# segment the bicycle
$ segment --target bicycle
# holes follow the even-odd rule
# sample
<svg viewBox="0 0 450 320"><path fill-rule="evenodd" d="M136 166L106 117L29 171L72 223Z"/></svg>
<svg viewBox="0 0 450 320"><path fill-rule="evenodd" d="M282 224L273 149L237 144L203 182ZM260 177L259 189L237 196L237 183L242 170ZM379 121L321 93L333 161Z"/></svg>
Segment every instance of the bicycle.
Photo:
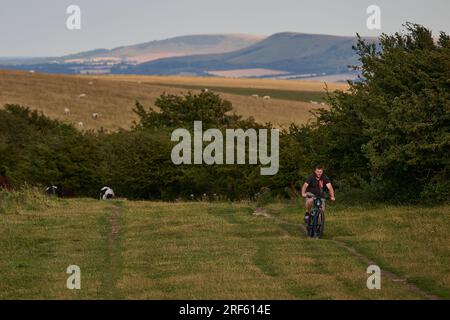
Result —
<svg viewBox="0 0 450 320"><path fill-rule="evenodd" d="M313 198L313 207L309 215L308 223L306 227L306 235L309 237L313 237L320 238L323 234L324 227L325 221L325 216L323 208L322 209L323 202L322 198L312 195L308 195L308 198Z"/></svg>

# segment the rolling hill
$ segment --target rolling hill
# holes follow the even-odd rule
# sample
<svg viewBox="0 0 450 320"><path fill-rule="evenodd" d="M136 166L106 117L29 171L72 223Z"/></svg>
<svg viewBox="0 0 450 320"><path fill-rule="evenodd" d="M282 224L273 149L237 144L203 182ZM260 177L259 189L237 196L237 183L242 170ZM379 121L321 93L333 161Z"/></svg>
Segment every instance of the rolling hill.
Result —
<svg viewBox="0 0 450 320"><path fill-rule="evenodd" d="M151 74L170 75L188 73L198 75L205 75L218 70L255 69L264 69L273 70L306 76L312 74L336 74L348 72L348 65L354 65L358 63L357 57L352 47L356 42L356 37L347 37L284 32L275 34L245 48L226 53L194 55L161 59L140 64L125 70L115 69L114 73Z"/></svg>
<svg viewBox="0 0 450 320"><path fill-rule="evenodd" d="M220 53L242 49L258 42L264 38L264 36L237 34L211 34L209 35L192 35L182 36L161 40L151 41L134 45L118 47L110 50L102 49L61 57L65 60L112 58L118 58L139 63L145 62L167 57L192 55L195 54L203 54Z"/></svg>
<svg viewBox="0 0 450 320"><path fill-rule="evenodd" d="M357 57L352 47L356 42L356 37L349 37L285 32L266 37L240 34L202 35L185 36L110 49L100 49L54 58L42 59L0 59L0 69L34 70L40 72L67 74L113 74L207 76L231 77L274 78L287 79L325 77L333 75L343 75L342 80L353 78L355 73L349 72L348 65L358 65ZM369 42L375 40L368 38Z"/></svg>
<svg viewBox="0 0 450 320"><path fill-rule="evenodd" d="M242 49L256 43L266 37L258 35L234 34L206 34L204 35L192 35L180 36L162 40L156 40L138 44L118 47L111 49L97 49L58 57L38 58L0 58L0 64L9 65L60 64L74 64L95 61L125 61L131 63L140 63L168 57L192 55L197 54L205 54L220 53Z"/></svg>

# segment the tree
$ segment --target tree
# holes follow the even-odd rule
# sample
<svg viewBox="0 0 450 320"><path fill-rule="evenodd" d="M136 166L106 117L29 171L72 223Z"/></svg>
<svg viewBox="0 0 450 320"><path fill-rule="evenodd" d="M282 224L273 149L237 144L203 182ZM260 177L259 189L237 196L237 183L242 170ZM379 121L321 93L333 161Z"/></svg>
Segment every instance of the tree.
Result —
<svg viewBox="0 0 450 320"><path fill-rule="evenodd" d="M382 34L378 48L374 43L368 43L360 38L355 48L362 64L362 74L359 81L349 82L351 89L347 92L338 92L330 99L331 109L320 111L316 122L318 135L324 140L325 153L334 161L333 166L340 175L348 174L352 169L364 177L365 171L370 174L370 179L377 192L385 198L394 197L398 200L407 201L418 198L417 195L428 196L432 195L434 199L449 200L450 116L450 39L445 33L441 33L437 42L433 39L431 31L420 25L406 23L406 33L396 33L390 36Z"/></svg>
<svg viewBox="0 0 450 320"><path fill-rule="evenodd" d="M157 111L152 108L147 111L137 100L134 111L140 118L139 123L135 123L135 128L161 128L168 127L172 128L185 127L191 127L194 120L202 121L204 128L215 127L213 128L234 127L239 126L242 124L256 124L252 118L243 120L242 118L234 113L231 113L232 109L232 103L221 98L218 94L208 91L203 91L197 94L190 92L182 96L170 94L163 94L156 100L155 105L159 110Z"/></svg>

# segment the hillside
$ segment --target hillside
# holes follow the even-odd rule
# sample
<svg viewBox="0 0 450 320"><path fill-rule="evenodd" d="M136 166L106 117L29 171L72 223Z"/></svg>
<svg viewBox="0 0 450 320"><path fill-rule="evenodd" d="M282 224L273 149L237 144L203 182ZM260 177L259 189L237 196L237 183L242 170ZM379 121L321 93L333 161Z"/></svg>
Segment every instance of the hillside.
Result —
<svg viewBox="0 0 450 320"><path fill-rule="evenodd" d="M33 70L39 72L62 74L109 74L211 76L216 77L297 79L318 77L322 79L334 75L341 75L337 78L341 81L355 77L355 72L349 72L348 65L357 65L358 61L352 47L356 42L356 37L350 37L283 32L268 37L236 34L226 35L195 35L178 37L111 49L99 49L66 56L49 58L0 60L0 69ZM371 37L368 41L374 41Z"/></svg>
<svg viewBox="0 0 450 320"><path fill-rule="evenodd" d="M278 81L274 80L201 78L129 76L103 76L98 77L88 76L55 75L17 71L0 71L0 107L8 103L24 105L42 111L49 116L69 123L78 124L81 120L84 129L98 129L102 127L113 131L119 128L128 128L136 118L132 110L137 99L146 106L151 106L159 95L165 92L177 94L191 89L196 90L206 87L217 87L216 92L225 92L220 95L232 102L235 112L245 117L253 116L256 120L262 122L271 122L278 126L288 126L291 122L304 123L311 118L310 110L321 106L310 103L311 99L318 99L323 96L323 83L295 81ZM262 95L270 95L277 98L267 101L250 97L254 93ZM344 85L331 85L331 89L335 88L344 88ZM100 113L97 119L92 118L92 113ZM70 113L65 115L65 108L70 109ZM82 94L87 95L80 98Z"/></svg>
<svg viewBox="0 0 450 320"><path fill-rule="evenodd" d="M193 35L181 36L162 40L158 40L132 45L119 47L109 50L97 50L61 57L62 60L81 59L118 58L140 63L167 57L180 56L197 54L220 53L242 49L256 43L265 37L261 36L240 34L213 34L211 35Z"/></svg>
<svg viewBox="0 0 450 320"><path fill-rule="evenodd" d="M342 37L338 36L291 33L285 33L275 34L261 41L246 48L227 53L217 54L195 55L162 59L144 63L126 70L114 70L114 72L121 73L150 74L178 74L182 73L205 74L219 70L252 69L269 69L287 72L291 74L307 75L312 74L335 74L348 72L348 65L358 64L357 58L352 48L356 41L356 37Z"/></svg>
<svg viewBox="0 0 450 320"><path fill-rule="evenodd" d="M12 66L32 66L50 64L47 68L51 70L56 68L55 64L66 64L75 65L80 63L93 62L99 63L103 61L116 62L124 61L132 63L140 63L168 57L192 55L197 54L204 54L221 53L238 50L255 44L266 37L259 35L235 34L205 34L203 35L192 35L180 36L161 40L157 40L131 45L122 46L111 49L96 49L58 57L38 58L16 58L12 57L6 58L0 58L0 64Z"/></svg>

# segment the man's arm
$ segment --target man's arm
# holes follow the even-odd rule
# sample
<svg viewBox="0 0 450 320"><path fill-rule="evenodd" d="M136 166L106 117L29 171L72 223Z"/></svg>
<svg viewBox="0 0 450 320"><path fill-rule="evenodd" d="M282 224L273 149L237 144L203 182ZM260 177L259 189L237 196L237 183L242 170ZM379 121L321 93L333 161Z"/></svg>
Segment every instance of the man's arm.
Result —
<svg viewBox="0 0 450 320"><path fill-rule="evenodd" d="M329 191L330 195L330 199L331 201L335 201L335 198L334 189L331 183L330 183L326 184L326 185Z"/></svg>
<svg viewBox="0 0 450 320"><path fill-rule="evenodd" d="M305 182L302 187L301 189L301 193L302 197L306 198L307 196L306 191L309 185L307 182Z"/></svg>

